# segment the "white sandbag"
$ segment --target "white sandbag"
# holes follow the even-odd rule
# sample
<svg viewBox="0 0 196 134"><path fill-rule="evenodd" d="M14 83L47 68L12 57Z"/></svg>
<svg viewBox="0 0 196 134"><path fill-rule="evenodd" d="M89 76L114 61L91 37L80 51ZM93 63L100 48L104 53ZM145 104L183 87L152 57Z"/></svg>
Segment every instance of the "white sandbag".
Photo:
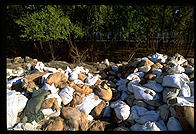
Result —
<svg viewBox="0 0 196 134"><path fill-rule="evenodd" d="M185 72L185 69L181 66L179 64L175 66L174 66L167 71L169 74L179 74Z"/></svg>
<svg viewBox="0 0 196 134"><path fill-rule="evenodd" d="M120 91L126 91L127 90L127 86L125 85L121 85L117 87L117 90Z"/></svg>
<svg viewBox="0 0 196 134"><path fill-rule="evenodd" d="M64 105L66 105L72 101L73 97L73 92L76 90L71 87L67 86L65 88L60 91L59 96L60 96L62 100Z"/></svg>
<svg viewBox="0 0 196 134"><path fill-rule="evenodd" d="M80 84L84 85L85 83L80 80L81 79L77 79L73 81L75 84Z"/></svg>
<svg viewBox="0 0 196 134"><path fill-rule="evenodd" d="M163 92L162 93L163 102L167 103L168 99L172 98L176 98L178 95L180 91L180 89L176 88L164 88Z"/></svg>
<svg viewBox="0 0 196 134"><path fill-rule="evenodd" d="M143 86L138 86L133 84L132 86L133 88L133 92L136 99L140 99L151 100L155 100L159 99L158 93L157 95L156 92L148 88L142 87Z"/></svg>
<svg viewBox="0 0 196 134"><path fill-rule="evenodd" d="M19 92L11 91L7 90L7 128L13 127L17 120L17 117L18 113L23 111L24 107L25 107L28 100L26 97Z"/></svg>
<svg viewBox="0 0 196 134"><path fill-rule="evenodd" d="M75 71L71 72L70 75L69 80L73 81L78 79L78 76L79 72Z"/></svg>
<svg viewBox="0 0 196 134"><path fill-rule="evenodd" d="M170 117L167 123L168 132L169 131L183 131L183 129L178 120L174 117Z"/></svg>
<svg viewBox="0 0 196 134"><path fill-rule="evenodd" d="M45 65L41 62L37 62L36 67L35 65L35 69L36 69L40 72L44 72L44 69Z"/></svg>
<svg viewBox="0 0 196 134"><path fill-rule="evenodd" d="M127 91L128 91L132 93L133 93L133 86L131 85L135 85L140 86L139 82L137 81L130 81L127 86Z"/></svg>
<svg viewBox="0 0 196 134"><path fill-rule="evenodd" d="M76 108L82 111L87 115L91 112L91 110L99 104L102 100L98 98L98 96L95 97L94 93L93 93L86 95L83 99L81 104L77 105Z"/></svg>
<svg viewBox="0 0 196 134"><path fill-rule="evenodd" d="M130 107L124 102L120 100L116 100L118 101L112 102L110 106L112 107L110 108L114 108L115 113L118 119L121 120L125 120L129 117L130 113Z"/></svg>
<svg viewBox="0 0 196 134"><path fill-rule="evenodd" d="M148 121L143 125L142 126L142 130L145 131L161 131L159 127L158 128L155 122Z"/></svg>
<svg viewBox="0 0 196 134"><path fill-rule="evenodd" d="M59 88L56 88L53 82L51 85L46 83L45 83L42 88L42 89L51 91L52 95L53 93L57 93L59 90Z"/></svg>
<svg viewBox="0 0 196 134"><path fill-rule="evenodd" d="M177 102L171 105L185 106L189 106L194 107L194 96L190 97L176 97L175 99L176 101ZM169 98L167 102L169 105L169 101L175 98L171 98L170 99Z"/></svg>
<svg viewBox="0 0 196 134"><path fill-rule="evenodd" d="M162 87L163 86L164 87L168 87L181 88L181 77L180 79L179 75L175 74L173 75L167 75L163 77Z"/></svg>
<svg viewBox="0 0 196 134"><path fill-rule="evenodd" d="M154 74L156 74L157 77L160 77L162 74L162 70L160 69L156 69L151 72Z"/></svg>
<svg viewBox="0 0 196 134"><path fill-rule="evenodd" d="M39 129L37 129L38 125L38 124L35 120L30 123L26 123L24 125L23 123L19 123L12 129L15 130L22 130L35 131Z"/></svg>
<svg viewBox="0 0 196 134"><path fill-rule="evenodd" d="M58 111L52 109L52 108L49 108L45 109L41 109L41 111L45 117L46 118L52 117L56 117L60 115L60 110Z"/></svg>
<svg viewBox="0 0 196 134"><path fill-rule="evenodd" d="M189 85L184 82L182 82L182 85L180 86L182 86L180 91L179 96L187 97L191 97L191 90L189 86Z"/></svg>
<svg viewBox="0 0 196 134"><path fill-rule="evenodd" d="M129 121L134 120L138 123L143 124L148 121L157 121L160 114L160 111L152 111L154 110L149 111L145 108L137 105L133 105L135 106L132 106L131 111L131 113L128 119L127 120Z"/></svg>
<svg viewBox="0 0 196 134"><path fill-rule="evenodd" d="M54 73L59 72L56 68L49 67L45 67L43 68L44 72L50 72Z"/></svg>
<svg viewBox="0 0 196 134"><path fill-rule="evenodd" d="M96 75L92 77L90 76L89 78L89 76L85 79L85 83L86 83L91 86L95 84L97 81L99 77L98 73L97 75Z"/></svg>
<svg viewBox="0 0 196 134"><path fill-rule="evenodd" d="M23 77L17 77L13 79L12 79L7 82L7 88L10 87L11 87L20 83L21 83L21 81Z"/></svg>
<svg viewBox="0 0 196 134"><path fill-rule="evenodd" d="M93 119L94 119L92 115L88 115L87 118L89 121L93 121Z"/></svg>
<svg viewBox="0 0 196 134"><path fill-rule="evenodd" d="M150 60L155 63L158 62L159 59L161 63L165 63L166 60L165 59L163 56L163 54L160 54L156 52L157 53L153 54Z"/></svg>
<svg viewBox="0 0 196 134"><path fill-rule="evenodd" d="M110 107L109 102L106 102L106 106L103 113L103 117L109 118L113 115L110 113L112 112Z"/></svg>
<svg viewBox="0 0 196 134"><path fill-rule="evenodd" d="M191 90L191 95L194 96L194 81L191 81L189 84L189 86Z"/></svg>
<svg viewBox="0 0 196 134"><path fill-rule="evenodd" d="M162 85L158 84L156 81L149 81L148 83L143 85L143 86L153 90L156 92L161 92L163 89Z"/></svg>
<svg viewBox="0 0 196 134"><path fill-rule="evenodd" d="M138 71L141 72L148 73L146 72L150 71L151 67L149 66L142 66L138 68Z"/></svg>
<svg viewBox="0 0 196 134"><path fill-rule="evenodd" d="M135 74L141 78L144 77L144 72L135 72L137 73L133 73Z"/></svg>
<svg viewBox="0 0 196 134"><path fill-rule="evenodd" d="M139 76L133 73L131 74L129 74L126 79L130 80L131 81L136 81L140 82L141 80Z"/></svg>

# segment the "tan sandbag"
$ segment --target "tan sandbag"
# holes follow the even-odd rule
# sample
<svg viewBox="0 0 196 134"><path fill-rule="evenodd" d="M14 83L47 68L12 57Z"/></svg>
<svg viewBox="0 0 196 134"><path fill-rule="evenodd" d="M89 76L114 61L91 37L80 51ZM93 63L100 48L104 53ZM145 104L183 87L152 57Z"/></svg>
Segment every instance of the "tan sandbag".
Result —
<svg viewBox="0 0 196 134"><path fill-rule="evenodd" d="M48 120L47 125L47 127L43 130L48 131L62 131L64 127L63 123L63 119L59 117L54 117L56 118L52 118Z"/></svg>
<svg viewBox="0 0 196 134"><path fill-rule="evenodd" d="M103 111L106 106L106 103L104 101L100 101L102 102L100 103L91 111L90 116L91 114L94 118L95 119L101 118L102 111Z"/></svg>
<svg viewBox="0 0 196 134"><path fill-rule="evenodd" d="M70 107L64 107L61 109L61 113L64 119L64 130L67 131L67 130L72 131L87 131L88 129L88 123L87 116L82 112L76 108Z"/></svg>
<svg viewBox="0 0 196 134"><path fill-rule="evenodd" d="M78 73L78 79L80 79L83 83L87 77L84 73L80 73L79 75Z"/></svg>
<svg viewBox="0 0 196 134"><path fill-rule="evenodd" d="M65 83L66 83L68 79L66 75L64 73L60 72L55 72L57 73L54 73L47 78L46 82L51 85L53 82L55 85L55 87L59 87L60 84Z"/></svg>
<svg viewBox="0 0 196 134"><path fill-rule="evenodd" d="M104 131L105 129L105 127L103 123L99 120L94 120L89 123L89 127L88 131Z"/></svg>

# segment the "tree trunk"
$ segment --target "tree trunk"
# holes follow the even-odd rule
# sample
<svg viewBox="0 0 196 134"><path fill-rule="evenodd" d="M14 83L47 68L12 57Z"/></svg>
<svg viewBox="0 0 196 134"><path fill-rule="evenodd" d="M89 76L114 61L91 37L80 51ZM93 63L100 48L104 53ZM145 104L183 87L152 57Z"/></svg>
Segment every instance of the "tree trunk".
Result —
<svg viewBox="0 0 196 134"><path fill-rule="evenodd" d="M54 54L54 50L53 45L50 40L49 42L49 46L52 59L53 60L55 60Z"/></svg>

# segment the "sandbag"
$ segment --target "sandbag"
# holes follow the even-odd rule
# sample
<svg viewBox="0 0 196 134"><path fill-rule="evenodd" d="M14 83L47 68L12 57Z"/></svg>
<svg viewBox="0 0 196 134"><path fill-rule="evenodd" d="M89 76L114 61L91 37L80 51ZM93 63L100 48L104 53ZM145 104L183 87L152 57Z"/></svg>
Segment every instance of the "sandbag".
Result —
<svg viewBox="0 0 196 134"><path fill-rule="evenodd" d="M83 98L82 103L76 106L76 108L82 111L87 115L91 112L91 110L99 104L102 100L98 98L100 97L97 96L93 94L95 93L90 93L92 94L87 95Z"/></svg>
<svg viewBox="0 0 196 134"><path fill-rule="evenodd" d="M7 90L7 128L13 127L17 120L17 116L20 111L21 113L26 105L28 99L23 95L19 92L14 91L16 90L11 91Z"/></svg>
<svg viewBox="0 0 196 134"><path fill-rule="evenodd" d="M113 102L112 102L110 106L112 107L110 108L114 108L114 110L118 119L121 120L125 120L129 117L130 111L130 107L124 102L120 100L117 101Z"/></svg>
<svg viewBox="0 0 196 134"><path fill-rule="evenodd" d="M153 54L150 60L155 63L156 63L160 60L161 63L165 63L166 60L165 59L163 56L163 54L160 54L156 52L157 53Z"/></svg>
<svg viewBox="0 0 196 134"><path fill-rule="evenodd" d="M156 92L161 92L163 89L162 85L158 84L156 81L149 81L148 83L143 85L143 86L153 90Z"/></svg>
<svg viewBox="0 0 196 134"><path fill-rule="evenodd" d="M174 117L170 117L167 123L168 132L169 131L183 131L183 129L178 120Z"/></svg>
<svg viewBox="0 0 196 134"><path fill-rule="evenodd" d="M73 92L76 90L71 87L67 86L65 88L61 90L59 94L62 100L64 105L66 105L71 102L71 101L73 98Z"/></svg>

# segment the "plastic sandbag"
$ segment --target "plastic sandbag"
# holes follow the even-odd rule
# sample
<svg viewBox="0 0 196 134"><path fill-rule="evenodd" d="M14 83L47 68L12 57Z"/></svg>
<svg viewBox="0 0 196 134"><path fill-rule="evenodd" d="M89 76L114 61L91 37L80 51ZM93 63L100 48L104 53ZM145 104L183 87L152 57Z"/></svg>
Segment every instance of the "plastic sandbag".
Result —
<svg viewBox="0 0 196 134"><path fill-rule="evenodd" d="M59 107L61 107L61 104L62 100L58 93L51 93L53 94L49 94L46 98L46 99L51 98L56 98L58 103Z"/></svg>
<svg viewBox="0 0 196 134"><path fill-rule="evenodd" d="M46 83L45 83L43 87L41 88L45 90L50 90L52 94L53 93L57 93L59 90L59 89L55 87L54 83L53 83L50 85Z"/></svg>
<svg viewBox="0 0 196 134"><path fill-rule="evenodd" d="M181 88L181 77L180 79L179 75L175 74L173 75L168 75L164 76L162 84L162 86L167 87Z"/></svg>
<svg viewBox="0 0 196 134"><path fill-rule="evenodd" d="M136 81L140 82L141 81L139 76L133 73L131 75L130 73L127 77L128 80L132 81Z"/></svg>
<svg viewBox="0 0 196 134"><path fill-rule="evenodd" d="M163 120L160 120L154 123L158 126L157 127L162 131L167 131L167 128Z"/></svg>
<svg viewBox="0 0 196 134"><path fill-rule="evenodd" d="M183 129L178 120L174 117L170 117L167 123L168 132L169 131L183 131Z"/></svg>
<svg viewBox="0 0 196 134"><path fill-rule="evenodd" d="M127 89L126 83L129 81L126 79L119 78L121 79L117 81L116 85L118 86L117 89L119 91L126 91Z"/></svg>
<svg viewBox="0 0 196 134"><path fill-rule="evenodd" d="M66 105L72 101L73 97L73 92L76 90L71 87L67 86L65 88L61 90L59 94L62 100L64 105Z"/></svg>
<svg viewBox="0 0 196 134"><path fill-rule="evenodd" d="M97 82L99 75L94 75L96 76L91 77L93 76L89 76L85 79L85 83L87 83L91 86L95 84Z"/></svg>
<svg viewBox="0 0 196 134"><path fill-rule="evenodd" d="M152 100L156 100L159 99L158 93L157 95L156 92L152 90L141 86L133 85L131 86L133 86L133 90L135 98L138 99Z"/></svg>
<svg viewBox="0 0 196 134"><path fill-rule="evenodd" d="M46 72L53 72L51 73L60 72L55 68L49 67L45 67L42 69Z"/></svg>
<svg viewBox="0 0 196 134"><path fill-rule="evenodd" d="M179 65L175 65L177 66L174 66L167 71L169 74L179 74L185 72L185 69L181 66Z"/></svg>
<svg viewBox="0 0 196 134"><path fill-rule="evenodd" d="M194 81L191 81L189 84L189 86L191 90L191 94L193 97L194 93Z"/></svg>
<svg viewBox="0 0 196 134"><path fill-rule="evenodd" d="M191 95L191 90L189 86L189 85L184 82L182 82L182 86L180 91L179 96L188 97L192 96Z"/></svg>
<svg viewBox="0 0 196 134"><path fill-rule="evenodd" d="M175 99L175 103L172 105L185 106L189 106L194 107L194 96L190 97L176 97ZM175 98L170 98L167 103L169 104L169 101Z"/></svg>
<svg viewBox="0 0 196 134"><path fill-rule="evenodd" d="M118 66L112 66L112 70L114 71L118 71L119 70Z"/></svg>
<svg viewBox="0 0 196 134"><path fill-rule="evenodd" d="M137 73L133 73L135 74L141 78L142 77L144 77L144 72L135 72Z"/></svg>
<svg viewBox="0 0 196 134"><path fill-rule="evenodd" d="M43 75L41 79L41 84L47 83L46 82L47 78L53 73L47 73Z"/></svg>
<svg viewBox="0 0 196 134"><path fill-rule="evenodd" d="M130 81L127 86L127 91L128 91L132 93L133 93L133 86L131 85L135 85L140 86L139 82L137 81Z"/></svg>
<svg viewBox="0 0 196 134"><path fill-rule="evenodd" d="M118 119L121 120L125 120L129 117L130 113L130 107L124 102L120 100L116 100L118 101L112 102L110 106L112 107L110 108L114 108L114 110Z"/></svg>
<svg viewBox="0 0 196 134"><path fill-rule="evenodd" d="M76 108L82 111L87 115L91 112L91 110L99 104L102 100L98 98L100 97L97 96L95 97L94 93L92 93L87 95L83 98L83 99L81 104L77 105Z"/></svg>
<svg viewBox="0 0 196 134"><path fill-rule="evenodd" d="M163 56L163 54L160 54L156 52L157 53L153 54L150 60L154 62L154 63L158 62L159 59L161 62L161 63L165 63L166 60L165 59Z"/></svg>
<svg viewBox="0 0 196 134"><path fill-rule="evenodd" d="M123 102L128 96L129 96L124 90L120 98Z"/></svg>
<svg viewBox="0 0 196 134"><path fill-rule="evenodd" d="M44 72L44 69L45 65L41 62L37 62L36 67L35 65L35 69L36 69L40 72Z"/></svg>
<svg viewBox="0 0 196 134"><path fill-rule="evenodd" d="M17 77L13 79L12 79L7 82L7 87L11 87L20 83L21 83L21 79L24 77Z"/></svg>
<svg viewBox="0 0 196 134"><path fill-rule="evenodd" d="M12 129L15 130L31 130L32 132L32 130L36 131L37 129L38 124L35 120L30 123L28 123L22 124L24 123L19 123Z"/></svg>
<svg viewBox="0 0 196 134"><path fill-rule="evenodd" d="M148 121L143 125L142 126L142 130L145 131L161 131L159 127L158 128L155 122Z"/></svg>
<svg viewBox="0 0 196 134"><path fill-rule="evenodd" d="M162 85L159 84L155 81L149 81L148 83L143 85L143 86L151 89L157 92L161 92L163 89Z"/></svg>
<svg viewBox="0 0 196 134"><path fill-rule="evenodd" d="M14 127L12 126L16 123L17 119L18 112L22 112L24 108L26 105L28 99L23 95L19 92L11 91L7 90L7 128Z"/></svg>
<svg viewBox="0 0 196 134"><path fill-rule="evenodd" d="M149 111L145 108L137 105L133 105L135 106L132 106L131 111L131 113L128 119L128 121L134 120L138 123L143 124L148 121L157 121L160 114L160 111L152 111L154 110Z"/></svg>

